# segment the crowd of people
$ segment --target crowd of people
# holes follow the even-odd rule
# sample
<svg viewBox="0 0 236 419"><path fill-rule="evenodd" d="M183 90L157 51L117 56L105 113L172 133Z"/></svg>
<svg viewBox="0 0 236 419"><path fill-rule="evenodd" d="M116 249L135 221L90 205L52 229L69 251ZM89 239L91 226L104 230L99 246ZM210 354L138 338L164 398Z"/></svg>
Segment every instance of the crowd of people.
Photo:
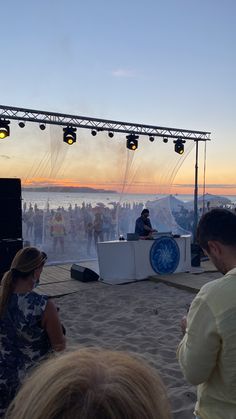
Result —
<svg viewBox="0 0 236 419"><path fill-rule="evenodd" d="M104 241L115 240L121 235L126 236L127 232L134 232L135 220L143 208L143 204L125 204L121 205L114 202L111 208L102 204L93 207L89 204L84 203L80 206L73 206L69 205L67 209L60 207L56 209L50 209L48 205L46 210L39 209L36 204L23 207L22 215L23 225L23 236L25 241L35 246L42 246L46 249L50 259L52 259L59 254L61 258L76 255L77 258L96 256L96 246L98 241ZM70 255L67 254L69 248Z"/></svg>
<svg viewBox="0 0 236 419"><path fill-rule="evenodd" d="M35 290L47 258L47 254L34 247L25 247L17 253L2 280L0 296L0 417L11 419L73 419L169 419L171 415L166 391L157 372L141 360L128 354L100 349L83 349L56 357L53 354L64 350L66 346L65 331L62 326L56 306L46 295L38 295ZM236 419L236 328L236 213L223 209L213 209L202 216L199 223L197 234L199 244L217 269L222 273L222 277L204 285L192 302L187 317L181 320L181 325L184 336L178 347L177 356L184 375L189 382L198 386L198 398L194 415L199 419Z"/></svg>
<svg viewBox="0 0 236 419"><path fill-rule="evenodd" d="M47 251L50 260L54 260L56 256L59 259L80 259L92 257L96 257L96 247L98 241L105 241L116 240L121 236L126 237L128 233L134 233L136 220L140 215L145 206L145 203L121 204L113 202L112 205L106 206L101 203L94 207L89 204L84 203L80 206L76 205L73 208L70 204L68 208L59 207L56 209L50 209L49 206L44 210L38 208L36 204L27 206L24 204L22 213L23 227L23 237L25 242L32 245L42 247ZM180 212L173 213L176 220L176 225L179 224L179 230L175 230L174 233L191 231L193 223L193 212L188 210L180 209ZM163 216L160 210L152 209L152 223L158 231L160 227L166 231L171 220L167 218L165 209L163 209ZM162 219L165 219L164 225Z"/></svg>
<svg viewBox="0 0 236 419"><path fill-rule="evenodd" d="M47 258L47 254L34 247L26 247L18 251L12 262L10 269L4 274L1 285L0 304L0 417L24 419L70 419L74 418L87 419L156 419L167 419L171 417L166 391L157 372L147 365L143 361L125 353L105 350L87 349L80 350L66 354L61 357L53 357L53 353L64 351L66 347L65 331L61 323L56 306L46 295L40 295L35 292L35 288L39 282L42 271Z"/></svg>

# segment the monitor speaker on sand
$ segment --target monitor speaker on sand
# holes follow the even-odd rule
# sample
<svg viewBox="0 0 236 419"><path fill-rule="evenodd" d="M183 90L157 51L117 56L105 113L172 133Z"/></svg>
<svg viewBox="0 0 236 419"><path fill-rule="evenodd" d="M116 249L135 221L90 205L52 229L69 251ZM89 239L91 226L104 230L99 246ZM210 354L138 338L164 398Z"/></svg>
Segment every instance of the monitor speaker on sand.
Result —
<svg viewBox="0 0 236 419"><path fill-rule="evenodd" d="M89 282L96 281L99 279L99 275L97 273L90 269L83 266L81 266L77 264L73 264L71 267L71 278L84 282Z"/></svg>
<svg viewBox="0 0 236 419"><path fill-rule="evenodd" d="M0 178L0 239L15 239L22 238L22 220L21 197L21 180L16 178Z"/></svg>

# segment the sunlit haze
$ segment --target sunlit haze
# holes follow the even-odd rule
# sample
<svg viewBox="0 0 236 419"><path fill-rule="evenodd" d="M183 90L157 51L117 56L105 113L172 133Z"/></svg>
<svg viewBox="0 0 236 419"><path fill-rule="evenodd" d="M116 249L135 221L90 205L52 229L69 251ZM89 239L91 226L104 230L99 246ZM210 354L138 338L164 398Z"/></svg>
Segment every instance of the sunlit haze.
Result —
<svg viewBox="0 0 236 419"><path fill-rule="evenodd" d="M211 132L211 141L200 143L199 156L199 191L228 195L236 194L235 167L236 143L235 138L236 72L236 28L235 24L236 4L234 0L186 0L108 1L43 0L39 2L13 0L9 3L5 2L1 5L1 31L2 59L0 85L1 93L1 105L13 106L147 124ZM10 123L11 134L8 139L0 140L0 177L21 177L23 186L83 186L130 193L162 193L193 194L194 184L195 146L191 140L185 143L185 153L181 156L174 152L173 140L164 145L161 137L151 143L147 137L140 137L138 149L134 152L126 150L125 134L116 134L110 139L104 131L93 138L89 130L77 129L77 142L71 146L63 143L62 127L47 126L45 131L41 131L36 123L28 123L22 130L15 121ZM206 189L203 188L205 178Z"/></svg>

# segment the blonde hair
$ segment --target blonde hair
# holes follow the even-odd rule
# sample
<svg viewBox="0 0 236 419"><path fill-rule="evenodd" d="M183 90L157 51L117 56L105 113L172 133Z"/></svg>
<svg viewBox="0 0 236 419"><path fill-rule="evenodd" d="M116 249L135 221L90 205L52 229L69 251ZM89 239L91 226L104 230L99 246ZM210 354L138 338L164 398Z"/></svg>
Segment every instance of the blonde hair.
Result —
<svg viewBox="0 0 236 419"><path fill-rule="evenodd" d="M166 392L161 380L155 371L142 360L129 355L123 352L115 352L106 350L86 349L81 349L46 362L37 369L21 388L18 394L11 404L6 415L5 419L119 419L167 419L171 418Z"/></svg>
<svg viewBox="0 0 236 419"><path fill-rule="evenodd" d="M34 247L25 247L17 252L11 264L10 270L5 273L3 277L1 282L0 293L0 318L1 318L6 308L8 301L13 290L14 280L20 277L25 278L32 274L34 270L41 266L46 261L47 257L45 253L40 251Z"/></svg>

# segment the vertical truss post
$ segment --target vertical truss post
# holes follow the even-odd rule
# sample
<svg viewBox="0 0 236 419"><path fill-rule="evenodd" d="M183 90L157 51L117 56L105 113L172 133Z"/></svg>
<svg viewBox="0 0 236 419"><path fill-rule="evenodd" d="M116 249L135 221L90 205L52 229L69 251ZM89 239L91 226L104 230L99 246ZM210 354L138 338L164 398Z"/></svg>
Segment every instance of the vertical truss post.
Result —
<svg viewBox="0 0 236 419"><path fill-rule="evenodd" d="M194 214L193 233L193 242L196 243L197 239L197 234L198 216L198 140L195 140L196 146L195 165L195 180L194 185L195 183L194 190Z"/></svg>

